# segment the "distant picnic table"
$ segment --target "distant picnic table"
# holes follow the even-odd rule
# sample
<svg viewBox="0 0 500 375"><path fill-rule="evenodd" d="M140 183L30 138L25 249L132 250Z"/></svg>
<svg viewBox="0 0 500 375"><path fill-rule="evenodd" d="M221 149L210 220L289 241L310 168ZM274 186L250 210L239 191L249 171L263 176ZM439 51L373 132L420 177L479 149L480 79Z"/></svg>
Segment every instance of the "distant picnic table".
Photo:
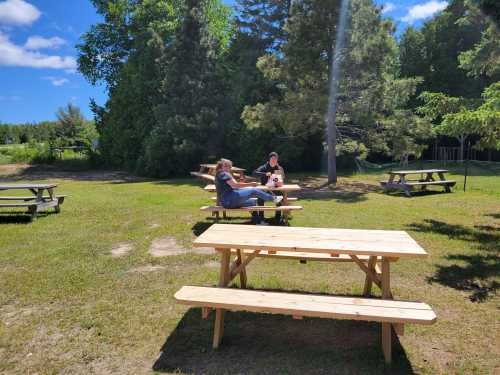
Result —
<svg viewBox="0 0 500 375"><path fill-rule="evenodd" d="M200 170L196 172L190 172L191 175L198 177L207 181L208 182L215 182L216 164L210 164L204 163L200 165ZM233 175L238 178L244 177L245 169L233 166L231 169Z"/></svg>
<svg viewBox="0 0 500 375"><path fill-rule="evenodd" d="M389 176L388 181L380 181L381 186L384 188L384 192L387 192L392 189L397 190L403 190L407 196L411 196L411 192L414 187L420 186L422 191L426 190L427 186L434 185L443 186L446 192L451 192L450 188L456 184L456 180L447 180L444 174L449 171L445 169L424 169L422 170L408 170L392 171L388 172ZM426 176L416 180L411 180L407 179L407 176L412 175L419 175ZM434 178L436 173L439 178ZM398 176L398 180L394 179Z"/></svg>
<svg viewBox="0 0 500 375"><path fill-rule="evenodd" d="M394 300L391 289L390 263L400 259L425 258L429 254L404 231L293 227L270 227L239 225L215 224L208 229L194 241L193 247L211 247L220 254L220 270L218 287L183 286L175 295L177 302L188 305L202 307L203 317L207 317L211 308L216 310L213 343L214 348L219 347L223 333L225 310L263 312L290 315L295 319L301 319L305 316L312 317L374 321L382 323L382 347L386 362L391 363L391 350L392 332L403 334L405 323L433 324L437 318L434 312L428 304L412 301ZM275 259L293 259L327 261L349 261L358 266L365 274L364 295L370 296L373 283L381 289L382 299L306 294L261 290L246 290L247 278L246 268L254 258L263 256ZM241 289L226 287L239 275ZM307 276L300 273L294 283ZM230 262L234 254L235 260Z"/></svg>
<svg viewBox="0 0 500 375"><path fill-rule="evenodd" d="M30 196L17 196L19 195L8 196L0 195L0 201L8 201L11 203L0 203L0 208L27 207L32 219L35 219L38 212L54 207L56 212L60 212L60 204L62 204L66 195L55 196L54 190L57 186L57 184L0 184L0 191L15 190L28 190L33 194ZM47 191L48 195L44 195L45 191Z"/></svg>

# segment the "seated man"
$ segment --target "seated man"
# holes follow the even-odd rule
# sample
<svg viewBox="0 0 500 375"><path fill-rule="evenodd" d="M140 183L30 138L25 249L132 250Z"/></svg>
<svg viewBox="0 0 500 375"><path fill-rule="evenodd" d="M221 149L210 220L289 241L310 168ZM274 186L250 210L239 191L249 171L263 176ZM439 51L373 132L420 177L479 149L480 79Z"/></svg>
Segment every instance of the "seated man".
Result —
<svg viewBox="0 0 500 375"><path fill-rule="evenodd" d="M231 174L232 162L227 159L220 159L217 164L216 169L215 183L218 197L221 205L225 208L235 208L255 206L255 200L251 198L257 198L262 201L262 206L264 201L272 201L276 204L280 203L283 197L267 193L259 189L255 188L258 184L252 182L248 183L242 182L237 182ZM252 222L256 224L260 223L259 217L254 210L252 213Z"/></svg>
<svg viewBox="0 0 500 375"><path fill-rule="evenodd" d="M278 182L278 186L282 185L284 178L284 170L278 163L278 154L275 152L271 152L268 157L268 161L264 164L256 169L253 173L254 176L260 178L261 185L266 185L273 174L277 174L281 175L281 182ZM275 223L278 224L281 222L281 212L276 210L275 217ZM264 212L259 212L259 217L261 222L264 222ZM258 203L259 205L263 205L264 201L259 198ZM282 193L275 191L275 194L282 195Z"/></svg>

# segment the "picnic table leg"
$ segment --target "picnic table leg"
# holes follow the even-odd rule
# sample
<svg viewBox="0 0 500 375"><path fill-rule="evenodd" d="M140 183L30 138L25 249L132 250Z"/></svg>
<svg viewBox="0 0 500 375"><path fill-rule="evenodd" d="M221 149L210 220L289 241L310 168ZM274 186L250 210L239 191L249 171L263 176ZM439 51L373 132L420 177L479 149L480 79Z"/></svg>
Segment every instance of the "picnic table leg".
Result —
<svg viewBox="0 0 500 375"><path fill-rule="evenodd" d="M388 364L390 364L392 359L392 323L382 323L382 345L385 361ZM381 277L382 287L382 299L392 299L392 294L390 290L390 263L388 257L382 257L382 273Z"/></svg>
<svg viewBox="0 0 500 375"><path fill-rule="evenodd" d="M285 225L288 225L289 221L289 215L290 217L289 211L283 211L283 223L284 221ZM285 192L283 192L283 196L282 205L287 206L288 204L288 194L285 190Z"/></svg>
<svg viewBox="0 0 500 375"><path fill-rule="evenodd" d="M221 261L219 281L218 287L225 287L229 282L230 277L229 273L230 257L230 249L220 249L221 257ZM224 321L225 309L216 309L214 328L213 344L213 348L217 349L222 339L224 328Z"/></svg>
<svg viewBox="0 0 500 375"><path fill-rule="evenodd" d="M365 296L370 296L371 294L372 285L373 283L371 277L367 274L365 278L365 282L363 294ZM368 269L373 270L371 271L376 272L375 266L377 261L377 257L375 256L370 256L369 258L368 265Z"/></svg>
<svg viewBox="0 0 500 375"><path fill-rule="evenodd" d="M240 276L240 284L241 288L246 288L247 282L246 267L243 267L239 274ZM236 265L238 266L242 264L243 260L243 252L239 249L237 249L237 254Z"/></svg>
<svg viewBox="0 0 500 375"><path fill-rule="evenodd" d="M446 179L443 172L439 172L438 174L441 181L446 181ZM451 189L449 185L445 184L443 184L444 187L446 192L450 193L451 191Z"/></svg>

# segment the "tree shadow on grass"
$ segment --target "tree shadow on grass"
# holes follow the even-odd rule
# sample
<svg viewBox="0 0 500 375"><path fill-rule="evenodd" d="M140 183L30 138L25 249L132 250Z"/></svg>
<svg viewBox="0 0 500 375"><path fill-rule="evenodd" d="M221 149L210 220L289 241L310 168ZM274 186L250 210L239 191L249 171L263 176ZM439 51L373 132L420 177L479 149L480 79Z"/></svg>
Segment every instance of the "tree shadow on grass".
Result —
<svg viewBox="0 0 500 375"><path fill-rule="evenodd" d="M294 194L301 199L320 200L335 200L341 203L354 203L367 200L367 194L381 191L380 187L376 185L359 181L341 180L335 185L329 185L325 178L317 177L308 177L299 182L303 189Z"/></svg>
<svg viewBox="0 0 500 375"><path fill-rule="evenodd" d="M468 241L474 243L477 247L475 254L446 254L445 259L458 264L444 265L437 265L437 270L433 277L428 278L428 283L436 282L458 290L470 292L469 299L474 302L484 302L498 291L500 284L497 279L500 274L500 259L499 254L500 230L491 226L483 226L467 227L462 225L450 224L441 221L431 220L426 220L422 223L410 224L409 229L421 232L432 232L448 236L450 239Z"/></svg>
<svg viewBox="0 0 500 375"><path fill-rule="evenodd" d="M45 217L52 214L55 214L55 212L41 212L37 214L37 219L33 220L31 219L31 215L24 212L12 211L14 212L0 212L0 224L29 224Z"/></svg>
<svg viewBox="0 0 500 375"><path fill-rule="evenodd" d="M212 342L214 312L205 321L201 317L201 308L190 308L161 348L161 353L153 366L153 370L161 372L177 372L196 374L330 374L336 373L351 374L386 374L389 368L384 364L380 340L380 324L360 321L307 318L295 320L288 316L239 312L226 312L223 342L218 350L213 350L211 346ZM393 363L390 369L390 374L414 374L411 365L398 339L393 344Z"/></svg>

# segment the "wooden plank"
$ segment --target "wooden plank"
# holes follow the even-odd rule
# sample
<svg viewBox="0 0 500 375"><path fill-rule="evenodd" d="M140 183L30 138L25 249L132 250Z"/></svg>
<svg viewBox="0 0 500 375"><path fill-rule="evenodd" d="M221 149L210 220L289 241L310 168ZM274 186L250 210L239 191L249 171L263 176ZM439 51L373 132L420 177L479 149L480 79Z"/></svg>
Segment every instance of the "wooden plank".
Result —
<svg viewBox="0 0 500 375"><path fill-rule="evenodd" d="M232 248L262 250L345 254L383 256L398 258L405 257L426 257L427 253L405 231L369 230L326 228L253 226L233 224L214 224L193 242L193 247Z"/></svg>
<svg viewBox="0 0 500 375"><path fill-rule="evenodd" d="M382 298L386 299L391 298L392 298L392 295L390 289L390 264L387 258L385 256L382 260L382 269L381 278L382 288L381 286L382 292Z"/></svg>
<svg viewBox="0 0 500 375"><path fill-rule="evenodd" d="M260 257L265 257L281 259L296 260L301 260L308 261L306 260L317 261L346 262L353 262L352 258L346 254L337 254L333 257L327 253L315 253L301 252L279 251L272 253L266 250L262 250L255 256ZM369 260L369 256L360 255L356 257L365 263ZM241 251L245 254L250 254L254 251L247 249ZM236 253L236 249L231 249L231 253ZM381 257L375 257L377 261L381 261ZM391 258L391 261L397 261L397 258Z"/></svg>
<svg viewBox="0 0 500 375"><path fill-rule="evenodd" d="M229 277L230 273L229 271L230 255L230 251L228 250L224 250L222 251L221 252L221 261L219 279L219 283L218 285L222 287L227 285L230 281Z"/></svg>
<svg viewBox="0 0 500 375"><path fill-rule="evenodd" d="M235 208L225 208L221 206L202 206L199 211L214 212L221 212L228 211L226 212L237 211L251 212L254 211L294 211L301 210L304 208L301 206L254 206Z"/></svg>
<svg viewBox="0 0 500 375"><path fill-rule="evenodd" d="M362 320L392 323L404 323L433 324L437 318L434 312L426 303L373 299L304 294L272 292L254 290L189 286L183 286L175 295L175 299L179 303L188 305L230 310L260 312L312 317L343 319Z"/></svg>
<svg viewBox="0 0 500 375"><path fill-rule="evenodd" d="M215 177L209 174L197 172L190 172L190 174L196 177L201 178L210 182L214 182L215 181Z"/></svg>
<svg viewBox="0 0 500 375"><path fill-rule="evenodd" d="M240 277L240 284L241 288L246 288L247 282L246 266L243 266L239 273ZM237 249L237 258L236 263L238 266L242 265L245 259L244 256L243 252L239 249Z"/></svg>
<svg viewBox="0 0 500 375"><path fill-rule="evenodd" d="M224 329L224 319L225 311L221 309L217 309L216 312L216 316L214 326L213 347L215 349L217 349L220 344L221 343Z"/></svg>
<svg viewBox="0 0 500 375"><path fill-rule="evenodd" d="M0 186L0 190L22 189L46 189L53 188L57 187L57 184L1 184Z"/></svg>
<svg viewBox="0 0 500 375"><path fill-rule="evenodd" d="M416 186L435 185L444 185L453 186L457 183L456 182L455 180L447 180L441 181L437 180L439 181L415 181L407 182L404 184L411 186Z"/></svg>
<svg viewBox="0 0 500 375"><path fill-rule="evenodd" d="M301 189L300 185L294 184L286 184L280 187L274 188L273 188L263 185L259 185L254 188L257 188L266 191L276 191L289 192L300 191ZM216 188L214 184L210 184L206 186L205 186L204 190L211 192L215 192ZM250 187L248 188L252 188L254 187Z"/></svg>
<svg viewBox="0 0 500 375"><path fill-rule="evenodd" d="M30 207L37 206L37 203L34 202L30 203L24 203L18 202L20 203L0 203L0 207Z"/></svg>
<svg viewBox="0 0 500 375"><path fill-rule="evenodd" d="M406 175L415 174L434 173L445 173L449 171L445 169L424 169L422 170L405 170L393 171L387 172L388 174L397 175Z"/></svg>
<svg viewBox="0 0 500 375"><path fill-rule="evenodd" d="M364 296L369 296L371 293L372 285L373 283L372 278L367 275L366 275L363 293ZM377 261L377 257L369 257L368 266L367 266L370 271L376 273L375 268L376 263Z"/></svg>
<svg viewBox="0 0 500 375"><path fill-rule="evenodd" d="M0 200L21 200L28 201L35 200L36 198L36 196L0 196ZM57 198L63 198L68 196L66 195L58 195L54 197ZM50 198L49 196L45 196L41 198L44 200L49 200Z"/></svg>

